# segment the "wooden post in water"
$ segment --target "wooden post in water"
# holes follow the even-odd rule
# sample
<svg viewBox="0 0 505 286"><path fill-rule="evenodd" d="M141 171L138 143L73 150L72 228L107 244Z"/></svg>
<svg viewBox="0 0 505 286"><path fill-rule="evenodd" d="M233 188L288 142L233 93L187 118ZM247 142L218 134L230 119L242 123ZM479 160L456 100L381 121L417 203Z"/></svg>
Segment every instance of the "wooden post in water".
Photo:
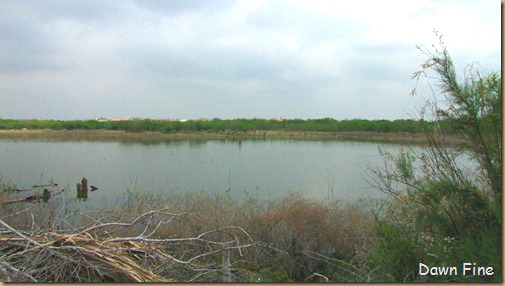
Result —
<svg viewBox="0 0 505 286"><path fill-rule="evenodd" d="M81 183L77 183L77 198L86 200L88 197L88 190L87 179L83 177L81 181Z"/></svg>

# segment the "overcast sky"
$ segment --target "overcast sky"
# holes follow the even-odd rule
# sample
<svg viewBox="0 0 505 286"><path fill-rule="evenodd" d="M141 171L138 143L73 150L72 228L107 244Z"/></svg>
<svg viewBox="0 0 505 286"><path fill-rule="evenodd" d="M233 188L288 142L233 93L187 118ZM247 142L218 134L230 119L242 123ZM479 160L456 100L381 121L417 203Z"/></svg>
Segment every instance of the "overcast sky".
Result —
<svg viewBox="0 0 505 286"><path fill-rule="evenodd" d="M416 45L429 47L437 41L432 29L437 29L443 36L458 67L477 61L485 71L499 71L501 66L501 1L451 1L440 0L392 1L319 1L315 0L267 1L140 0L136 1L2 0L0 4L0 118L83 119L97 117L157 117L187 119L204 117L209 118L287 118L384 119L413 118L421 101L432 96L429 92L416 97L408 95L416 83L410 78L426 58L416 49Z"/></svg>

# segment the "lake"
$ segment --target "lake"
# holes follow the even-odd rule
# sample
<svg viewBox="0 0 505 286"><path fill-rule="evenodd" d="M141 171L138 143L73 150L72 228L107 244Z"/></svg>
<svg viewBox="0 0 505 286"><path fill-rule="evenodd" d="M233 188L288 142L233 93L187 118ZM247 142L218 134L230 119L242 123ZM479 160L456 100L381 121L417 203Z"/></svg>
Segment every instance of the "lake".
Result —
<svg viewBox="0 0 505 286"><path fill-rule="evenodd" d="M383 194L370 186L367 182L366 169L370 166L378 166L383 162L378 152L378 146L384 150L396 153L402 148L411 148L404 145L343 141L259 140L186 141L151 144L111 142L62 141L22 141L0 140L0 171L4 183L10 183L20 188L29 188L33 185L53 181L61 186L67 186L73 195L76 191L76 184L85 176L89 184L100 188L95 192L90 192L87 204L107 204L126 193L161 192L183 193L192 192L205 192L212 195L225 194L239 200L247 196L263 199L275 199L292 192L301 193L304 197L320 200L328 199L353 201L362 198L381 198Z"/></svg>

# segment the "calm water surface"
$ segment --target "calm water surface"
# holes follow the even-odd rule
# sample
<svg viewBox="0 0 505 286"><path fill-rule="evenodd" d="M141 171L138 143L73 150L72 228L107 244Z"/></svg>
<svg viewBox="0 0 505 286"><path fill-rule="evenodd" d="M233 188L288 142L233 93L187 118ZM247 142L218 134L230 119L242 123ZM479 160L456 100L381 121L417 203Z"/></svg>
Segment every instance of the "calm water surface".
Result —
<svg viewBox="0 0 505 286"><path fill-rule="evenodd" d="M263 199L273 199L281 197L291 192L297 192L308 198L318 199L355 200L361 198L377 198L384 195L370 187L366 180L366 167L381 164L382 160L378 153L378 146L387 151L395 153L409 146L358 142L332 141L245 140L239 141L212 141L196 142L192 141L151 144L108 142L74 142L20 141L0 140L0 171L4 183L11 183L20 188L28 188L33 185L53 181L75 192L75 185L83 177L88 178L88 184L97 186L99 190L89 194L88 202L104 203L127 192L168 192L181 193L202 191L211 194L228 194L235 199L251 196Z"/></svg>

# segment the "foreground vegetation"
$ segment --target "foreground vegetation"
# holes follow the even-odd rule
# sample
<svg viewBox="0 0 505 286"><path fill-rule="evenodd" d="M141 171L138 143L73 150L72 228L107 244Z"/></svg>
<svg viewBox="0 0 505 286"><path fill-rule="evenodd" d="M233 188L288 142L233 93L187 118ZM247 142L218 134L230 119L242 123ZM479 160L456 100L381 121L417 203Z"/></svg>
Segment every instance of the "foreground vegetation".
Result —
<svg viewBox="0 0 505 286"><path fill-rule="evenodd" d="M5 281L80 282L199 281L269 282L290 281L375 282L502 282L502 160L501 73L482 74L472 66L466 72L467 77L461 80L442 41L434 53L423 50L428 58L416 75L417 80L431 71L440 79L439 84L448 106L444 108L429 103L422 114L432 116L421 129L428 142L422 153L405 150L399 154L382 153L385 166L370 168L370 183L390 196L384 201L350 203L313 201L294 194L274 201L259 201L253 198L238 203L225 196L212 198L204 194L137 196L120 210L71 211L52 200L35 204L4 204L0 217L0 278ZM463 263L492 268L492 274L468 275L425 275L420 270L420 262L428 268L455 267L461 269ZM463 134L468 140L456 150L445 148L446 131L442 122L447 122L455 132ZM462 165L458 159L461 154L469 156L476 164L475 170ZM11 186L1 186L7 192L16 192Z"/></svg>
<svg viewBox="0 0 505 286"><path fill-rule="evenodd" d="M153 282L166 281L189 282L212 282L225 281L248 282L331 281L374 281L375 275L363 261L365 248L375 231L373 217L358 204L350 205L309 200L295 193L275 201L261 201L251 198L238 202L225 197L210 197L202 193L179 195L159 194L155 196L132 194L129 203L116 210L81 211L77 201L67 201L64 208L61 201L52 200L34 205L9 204L4 210L0 221L2 230L0 250L0 277L3 281L116 282ZM74 211L69 210L74 203Z"/></svg>
<svg viewBox="0 0 505 286"><path fill-rule="evenodd" d="M413 75L417 80L431 76L430 72L440 79L437 83L448 106L442 108L436 105L437 99L426 105L425 114L451 121L469 141L456 152L443 148L444 135L436 125L425 132L429 142L423 153L404 152L399 155L384 154L384 167L373 171L375 187L391 196L391 203L376 211L377 233L378 242L370 257L384 272L383 281L412 282L416 281L439 282L451 281L472 282L502 282L502 100L501 73L482 74L474 65L467 67L464 79L460 79L440 35L440 48L433 52L421 50L428 58L420 71ZM421 275L419 263L438 269L442 267L459 267L459 275ZM462 275L462 263L493 268L492 275ZM456 158L463 153L476 161L476 168L472 169L460 164Z"/></svg>

